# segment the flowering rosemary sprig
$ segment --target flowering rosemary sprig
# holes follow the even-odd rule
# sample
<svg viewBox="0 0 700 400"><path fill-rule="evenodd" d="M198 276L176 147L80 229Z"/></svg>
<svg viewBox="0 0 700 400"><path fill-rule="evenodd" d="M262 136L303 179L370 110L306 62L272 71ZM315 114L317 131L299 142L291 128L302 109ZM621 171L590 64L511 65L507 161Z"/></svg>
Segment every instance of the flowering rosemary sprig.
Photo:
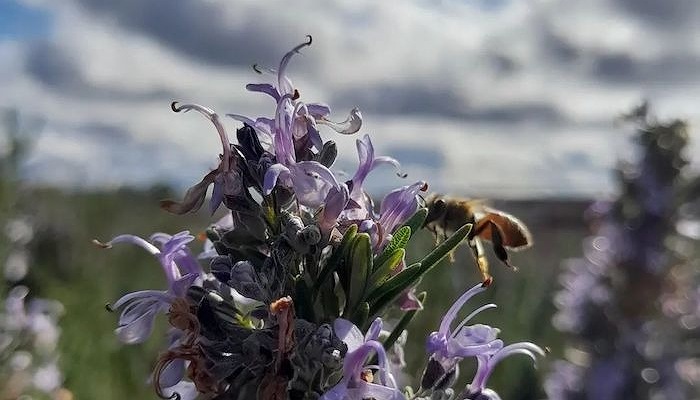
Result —
<svg viewBox="0 0 700 400"><path fill-rule="evenodd" d="M357 140L358 168L351 180L341 181L331 170L338 151L333 140L324 140L319 129L324 125L341 134L354 134L362 127L362 115L354 108L344 122L333 122L329 106L319 103L306 103L286 73L289 62L301 49L311 44L311 37L283 56L272 83L249 84L247 90L267 94L276 102L273 115L255 118L234 114L226 114L241 123L233 143L218 113L198 104L171 104L174 112L196 111L212 122L223 144L218 167L189 189L181 201L163 200L162 208L177 214L197 211L203 205L209 185L214 185L209 210L214 213L222 204L228 209L226 216L208 229L205 249L196 259L187 246L193 238L187 231L175 235L155 234L149 241L123 234L100 246L107 247L120 242L136 243L157 258L169 282L167 290L146 290L125 295L111 307L122 311L117 334L125 343L138 343L151 334L155 315L165 312L171 325L170 344L156 365L153 382L160 397L194 398L198 394L217 399L401 399L414 396L398 387L392 373L392 360L401 359L400 339L405 328L421 307L426 294L413 294L421 278L467 237L472 225L465 225L420 260L408 264L405 250L413 233L422 228L428 211L420 206L419 193L427 191L427 184L420 180L392 190L382 200L378 213L363 185L371 171L388 164L404 179L399 162L391 157L376 155L369 135ZM484 385L495 364L511 353L542 353L538 346L523 343L471 354L479 359L480 369L474 381L460 396L467 399L493 392ZM456 375L455 364L468 354L451 354L451 347L430 353L442 362L443 374ZM382 333L382 318L391 307L405 312L395 331ZM470 294L484 289L476 286L446 316L448 326ZM424 386L419 395L435 391L436 385ZM197 260L209 260L209 268L201 269ZM459 331L483 329L460 325ZM398 354L385 350L398 348Z"/></svg>

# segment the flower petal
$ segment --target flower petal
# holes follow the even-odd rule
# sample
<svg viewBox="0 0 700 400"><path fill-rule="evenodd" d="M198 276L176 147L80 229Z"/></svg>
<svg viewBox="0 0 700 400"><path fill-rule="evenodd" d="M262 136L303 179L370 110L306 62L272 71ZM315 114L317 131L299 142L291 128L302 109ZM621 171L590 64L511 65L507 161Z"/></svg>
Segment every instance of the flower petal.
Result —
<svg viewBox="0 0 700 400"><path fill-rule="evenodd" d="M272 192L281 176L284 180L284 177L290 175L290 170L283 165L278 163L270 166L266 172L264 178L263 191L265 195L269 195Z"/></svg>
<svg viewBox="0 0 700 400"><path fill-rule="evenodd" d="M144 342L152 333L156 314L156 310L150 310L150 309L128 324L120 326L114 331L120 341L126 344L135 344Z"/></svg>
<svg viewBox="0 0 700 400"><path fill-rule="evenodd" d="M396 189L386 195L382 202L380 210L381 215L379 221L386 233L393 233L394 229L405 221L416 212L418 205L418 201L417 196L419 191L425 190L427 184L421 180L416 183Z"/></svg>
<svg viewBox="0 0 700 400"><path fill-rule="evenodd" d="M258 92L267 94L273 97L275 101L279 101L280 97L281 97L279 93L276 88L272 85L267 83L263 83L255 84L251 83L246 85L246 89L253 92Z"/></svg>
<svg viewBox="0 0 700 400"><path fill-rule="evenodd" d="M357 108L353 108L350 112L350 114L346 120L342 122L334 122L324 118L317 120L317 123L321 123L326 125L337 132L343 134L353 134L360 130L362 125L362 116L360 110Z"/></svg>
<svg viewBox="0 0 700 400"><path fill-rule="evenodd" d="M360 330L353 323L348 320L340 318L334 319L333 326L335 335L348 346L348 352L352 352L358 349L364 342L364 336Z"/></svg>
<svg viewBox="0 0 700 400"><path fill-rule="evenodd" d="M325 104L319 103L307 103L306 106L310 114L315 118L325 118L330 115L331 110L329 106Z"/></svg>
<svg viewBox="0 0 700 400"><path fill-rule="evenodd" d="M450 326L454 320L461 309L471 297L486 290L486 288L480 283L470 289L460 296L445 314L442 319L439 330L439 332L446 336L450 336Z"/></svg>
<svg viewBox="0 0 700 400"><path fill-rule="evenodd" d="M180 215L191 212L195 212L200 209L204 201L208 187L214 182L219 171L218 169L212 171L206 175L204 177L201 181L190 188L187 191L182 202L178 202L168 199L160 201L160 207L169 212Z"/></svg>

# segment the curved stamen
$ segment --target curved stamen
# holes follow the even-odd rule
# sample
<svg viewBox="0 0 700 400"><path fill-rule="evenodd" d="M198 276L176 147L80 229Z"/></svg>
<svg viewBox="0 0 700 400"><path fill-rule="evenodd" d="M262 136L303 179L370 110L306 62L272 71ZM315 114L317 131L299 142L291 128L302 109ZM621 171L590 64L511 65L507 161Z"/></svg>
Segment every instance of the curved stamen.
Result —
<svg viewBox="0 0 700 400"><path fill-rule="evenodd" d="M298 45L284 55L280 63L278 71L278 89L282 92L282 88L291 90L291 87L285 87L290 83L284 75L286 69L289 62L294 54L299 53L299 50L305 47L310 46L313 40L311 35L306 35L307 41ZM283 92L287 94L287 90L284 90Z"/></svg>
<svg viewBox="0 0 700 400"><path fill-rule="evenodd" d="M461 327L462 327L470 320L479 313L487 309L494 308L498 307L495 304L491 303L485 305L478 308L468 315L465 319L460 322L457 327L453 330L452 337L456 337Z"/></svg>
<svg viewBox="0 0 700 400"><path fill-rule="evenodd" d="M255 62L252 66L252 68L256 73L261 74L263 73L259 68L258 64L256 63Z"/></svg>
<svg viewBox="0 0 700 400"><path fill-rule="evenodd" d="M128 234L120 235L115 237L106 243L100 241L96 239L93 239L93 244L105 249L111 249L114 244L123 243L130 243L141 247L153 255L157 255L161 253L159 249L155 246L149 242L142 238L137 236Z"/></svg>
<svg viewBox="0 0 700 400"><path fill-rule="evenodd" d="M470 298L477 294L486 290L480 283L467 291L455 302L445 314L442 320L438 331L446 335L447 335L450 330L450 326L459 311Z"/></svg>
<svg viewBox="0 0 700 400"><path fill-rule="evenodd" d="M175 112L186 112L193 110L198 112L203 115L213 123L219 135L222 145L223 151L222 156L221 171L228 171L230 166L231 148L230 142L227 134L221 122L217 113L206 107L196 104L183 104L178 106L178 101L171 102L171 109Z"/></svg>

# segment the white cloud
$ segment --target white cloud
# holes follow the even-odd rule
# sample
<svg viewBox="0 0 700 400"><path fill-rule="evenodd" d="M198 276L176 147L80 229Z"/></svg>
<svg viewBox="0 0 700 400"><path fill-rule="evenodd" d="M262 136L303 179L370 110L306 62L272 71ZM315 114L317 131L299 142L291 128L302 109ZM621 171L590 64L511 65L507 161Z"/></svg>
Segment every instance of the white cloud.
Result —
<svg viewBox="0 0 700 400"><path fill-rule="evenodd" d="M19 107L25 114L45 120L47 127L35 150L32 172L36 180L89 185L132 183L142 184L157 179L187 185L213 164L220 144L209 122L193 114L175 115L168 108L170 100L196 101L220 111L251 115L272 114L274 104L263 96L245 92L244 84L266 78L254 74L247 66L258 61L273 68L284 50L303 40L304 33L314 34L314 44L293 61L289 71L306 100L331 102L338 120L352 105L365 106L365 131L371 133L378 149L427 148L442 154L440 163L406 162L411 178L425 176L437 190L455 193L507 196L557 195L595 195L613 190L608 173L625 142L612 126L612 119L645 95L655 101L664 116L677 112L693 121L700 117L693 105L700 94L700 72L691 68L700 57L700 44L685 34L699 30L692 25L652 24L645 15L625 11L624 2L556 0L510 1L489 9L469 1L344 1L324 3L323 8L313 1L184 1L158 9L159 2L78 0L57 3L32 0L31 4L51 11L54 21L52 36L44 43L0 42L0 107ZM339 167L352 169L355 165L354 138L336 137L343 151ZM390 172L379 173L373 187L382 192L385 183ZM41 160L50 160L54 168L40 168ZM225 121L233 133L235 121Z"/></svg>

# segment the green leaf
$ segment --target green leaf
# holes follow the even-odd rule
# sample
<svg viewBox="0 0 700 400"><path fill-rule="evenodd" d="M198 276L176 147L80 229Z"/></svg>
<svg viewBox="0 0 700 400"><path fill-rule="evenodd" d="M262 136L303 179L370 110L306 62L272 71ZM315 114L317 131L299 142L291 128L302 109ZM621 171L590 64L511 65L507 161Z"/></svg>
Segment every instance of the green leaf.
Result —
<svg viewBox="0 0 700 400"><path fill-rule="evenodd" d="M365 328L366 329L365 325L368 319L370 308L369 303L365 302L361 302L358 306L356 311L355 311L350 319L356 326Z"/></svg>
<svg viewBox="0 0 700 400"><path fill-rule="evenodd" d="M417 282L421 274L421 266L419 262L408 267L401 271L374 290L369 293L367 300L373 308L378 300L387 296L391 296L396 293L400 294L401 292Z"/></svg>
<svg viewBox="0 0 700 400"><path fill-rule="evenodd" d="M391 257L396 250L405 248L411 236L412 229L407 226L403 226L394 233L391 241L387 245L381 254L375 258L374 263L375 269L386 262L389 257Z"/></svg>
<svg viewBox="0 0 700 400"><path fill-rule="evenodd" d="M410 228L412 232L416 232L423 227L426 218L428 214L428 209L424 207L421 208L403 224Z"/></svg>
<svg viewBox="0 0 700 400"><path fill-rule="evenodd" d="M350 251L350 259L348 264L350 267L350 275L347 304L346 310L352 312L353 308L363 300L368 281L372 268L372 255L371 240L369 234L365 233L359 233L356 236Z"/></svg>
<svg viewBox="0 0 700 400"><path fill-rule="evenodd" d="M326 261L314 283L313 287L314 297L319 289L339 266L341 261L347 250L357 234L358 229L358 225L351 225L346 231L340 243L336 249L334 249L333 254Z"/></svg>
<svg viewBox="0 0 700 400"><path fill-rule="evenodd" d="M446 256L460 244L468 235L472 228L472 224L465 224L446 240L441 243L420 261L422 271L421 275L427 272L440 262Z"/></svg>
<svg viewBox="0 0 700 400"><path fill-rule="evenodd" d="M405 255L405 249L401 248L397 248L388 256L385 259L381 265L375 265L374 270L369 279L369 284L370 290L380 285L390 278L392 272L399 264L403 259Z"/></svg>
<svg viewBox="0 0 700 400"><path fill-rule="evenodd" d="M465 239L472 228L471 224L466 224L459 229L445 241L441 243L425 257L419 262L408 267L400 272L370 293L367 299L371 306L370 315L375 315L379 313L388 305L397 299L403 291L413 286L417 285L423 275L428 272Z"/></svg>

